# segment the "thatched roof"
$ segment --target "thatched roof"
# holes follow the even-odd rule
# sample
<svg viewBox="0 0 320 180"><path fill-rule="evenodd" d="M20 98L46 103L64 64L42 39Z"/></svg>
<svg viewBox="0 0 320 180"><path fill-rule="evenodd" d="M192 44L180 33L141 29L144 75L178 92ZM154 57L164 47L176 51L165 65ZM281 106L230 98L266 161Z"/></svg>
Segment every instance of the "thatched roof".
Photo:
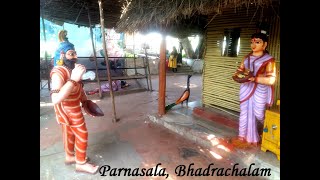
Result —
<svg viewBox="0 0 320 180"><path fill-rule="evenodd" d="M40 0L40 10L44 18L48 20L56 23L61 25L65 22L78 25L83 26L89 27L89 23L87 7L89 8L91 21L92 25L100 24L100 14L98 0ZM111 28L115 27L118 20L120 19L122 3L118 0L101 0L103 9L104 15L105 28Z"/></svg>
<svg viewBox="0 0 320 180"><path fill-rule="evenodd" d="M130 33L138 31L143 33L153 31L165 32L174 36L181 37L196 33L200 33L204 31L205 27L210 20L207 15L218 15L223 13L223 8L232 7L236 9L245 6L253 5L257 7L266 7L272 5L272 2L276 2L279 4L280 0L101 0L103 4L104 20L106 28L115 28L119 32L128 32ZM40 0L40 9L45 19L55 22L66 22L89 27L88 13L86 7L89 7L92 24L100 24L100 18L98 0Z"/></svg>
<svg viewBox="0 0 320 180"><path fill-rule="evenodd" d="M174 26L183 27L178 30L185 30L189 28L183 28L191 25L195 29L203 29L205 25L206 25L204 21L199 21L199 17L205 17L208 15L222 14L224 8L230 7L234 7L236 9L244 6L249 7L249 5L261 6L262 7L270 6L273 0L134 0L127 3L125 11L121 18L117 24L117 31L122 31L133 32L137 30L141 32L145 31L154 30L164 31L174 33Z"/></svg>

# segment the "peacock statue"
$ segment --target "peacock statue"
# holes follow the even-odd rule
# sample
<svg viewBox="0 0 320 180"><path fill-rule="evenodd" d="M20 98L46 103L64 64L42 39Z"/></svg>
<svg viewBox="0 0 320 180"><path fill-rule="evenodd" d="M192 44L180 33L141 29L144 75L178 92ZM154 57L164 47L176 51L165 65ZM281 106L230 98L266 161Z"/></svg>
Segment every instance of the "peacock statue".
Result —
<svg viewBox="0 0 320 180"><path fill-rule="evenodd" d="M59 30L58 36L59 42L61 42L68 41L67 34L67 30L61 30L60 32Z"/></svg>
<svg viewBox="0 0 320 180"><path fill-rule="evenodd" d="M180 98L177 99L176 102L173 103L166 106L165 109L167 111L169 110L176 105L180 104L180 102L183 106L183 102L186 101L186 105L188 106L188 102L190 94L190 77L193 75L188 75L187 82L187 87L184 91L180 97Z"/></svg>

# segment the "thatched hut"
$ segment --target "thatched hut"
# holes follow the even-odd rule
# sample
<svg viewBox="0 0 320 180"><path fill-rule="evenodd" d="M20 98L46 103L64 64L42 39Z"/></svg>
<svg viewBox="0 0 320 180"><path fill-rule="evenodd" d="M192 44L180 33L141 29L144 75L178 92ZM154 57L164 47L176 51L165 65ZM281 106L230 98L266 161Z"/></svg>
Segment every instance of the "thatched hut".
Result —
<svg viewBox="0 0 320 180"><path fill-rule="evenodd" d="M268 49L271 55L275 57L277 63L278 77L275 88L275 99L280 99L280 22L279 9L280 1L276 0L202 0L189 1L179 0L174 1L158 0L137 0L128 2L120 19L117 24L117 31L136 32L134 31L144 32L157 31L161 33L168 34L181 38L195 34L203 34L205 47L203 81L203 92L202 101L203 105L211 107L220 107L234 111L239 112L239 84L233 81L231 77L244 56L250 52L250 35L254 33L258 30L265 30L270 35ZM235 43L237 39L241 39L238 49L230 43ZM227 44L227 48L223 49L224 37Z"/></svg>

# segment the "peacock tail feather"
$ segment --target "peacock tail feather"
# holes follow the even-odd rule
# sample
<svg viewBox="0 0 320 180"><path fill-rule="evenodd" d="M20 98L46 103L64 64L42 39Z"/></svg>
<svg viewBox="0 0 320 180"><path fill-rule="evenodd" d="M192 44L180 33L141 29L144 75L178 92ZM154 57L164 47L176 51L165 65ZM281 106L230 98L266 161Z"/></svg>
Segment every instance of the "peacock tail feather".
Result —
<svg viewBox="0 0 320 180"><path fill-rule="evenodd" d="M169 110L176 105L176 103L173 103L168 105L165 107L166 112L167 111Z"/></svg>
<svg viewBox="0 0 320 180"><path fill-rule="evenodd" d="M187 100L187 103L190 95L190 90L189 85L190 81L189 80L192 75L188 75L187 83L187 87L181 95L176 101L175 103L170 104L165 107L166 112L167 111L169 110L176 105L181 103L186 100Z"/></svg>

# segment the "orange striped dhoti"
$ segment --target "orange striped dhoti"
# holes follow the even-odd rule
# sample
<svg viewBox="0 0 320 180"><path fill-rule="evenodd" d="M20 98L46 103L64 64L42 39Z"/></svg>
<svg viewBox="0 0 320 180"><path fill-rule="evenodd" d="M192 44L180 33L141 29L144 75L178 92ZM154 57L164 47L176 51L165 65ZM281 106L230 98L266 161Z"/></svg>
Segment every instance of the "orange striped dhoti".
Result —
<svg viewBox="0 0 320 180"><path fill-rule="evenodd" d="M86 153L88 137L88 134L84 118L81 109L80 102L83 95L82 86L78 83L68 97L60 103L55 105L54 107L56 115L56 119L58 123L62 126L63 140L65 152L70 156L75 156L76 163L81 164L86 163ZM62 66L56 66L51 70L50 77L56 72L62 80L63 80L65 84L70 77L71 73L68 69Z"/></svg>

